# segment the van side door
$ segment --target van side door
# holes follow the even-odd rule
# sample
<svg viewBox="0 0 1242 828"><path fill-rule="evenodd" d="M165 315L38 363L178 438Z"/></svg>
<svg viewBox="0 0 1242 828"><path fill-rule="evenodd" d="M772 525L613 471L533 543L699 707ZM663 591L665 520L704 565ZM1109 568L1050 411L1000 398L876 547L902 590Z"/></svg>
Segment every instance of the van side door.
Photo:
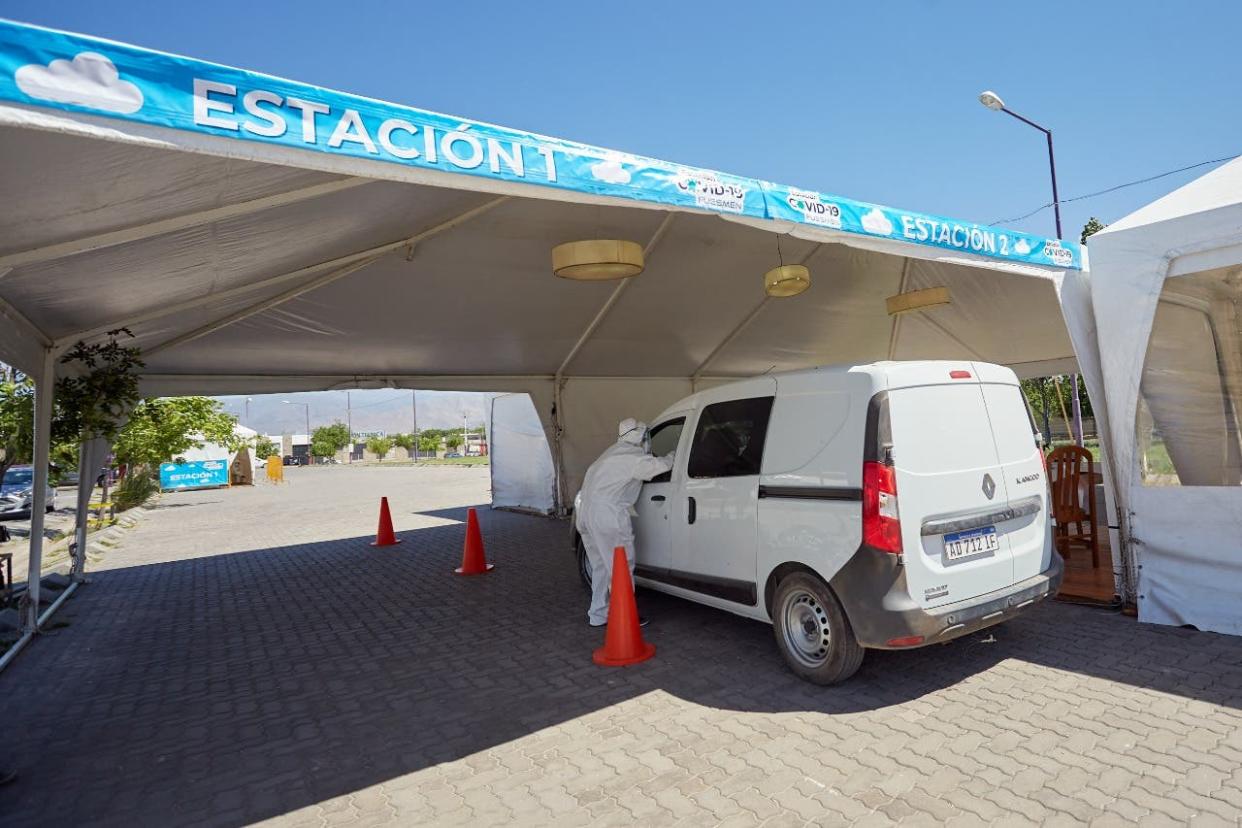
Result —
<svg viewBox="0 0 1242 828"><path fill-rule="evenodd" d="M700 408L690 445L682 491L680 519L686 524L686 541L675 548L668 583L745 606L757 605L756 568L758 536L758 490L762 461L774 396L769 394L709 403ZM775 390L771 380L761 388Z"/></svg>
<svg viewBox="0 0 1242 828"><path fill-rule="evenodd" d="M636 573L642 577L651 577L668 570L674 545L681 530L671 519L675 487L684 475L684 451L678 451L686 422L686 414L676 414L661 420L650 431L651 453L659 458L674 453L674 465L673 469L645 483L635 505L636 517L633 523L635 538Z"/></svg>

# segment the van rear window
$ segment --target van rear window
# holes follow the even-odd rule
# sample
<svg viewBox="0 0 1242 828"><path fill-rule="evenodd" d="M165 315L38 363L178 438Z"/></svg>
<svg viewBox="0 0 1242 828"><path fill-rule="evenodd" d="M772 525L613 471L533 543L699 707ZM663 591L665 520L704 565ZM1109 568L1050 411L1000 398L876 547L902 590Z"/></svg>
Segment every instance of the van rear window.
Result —
<svg viewBox="0 0 1242 828"><path fill-rule="evenodd" d="M904 388L891 391L889 404L892 433L894 466L913 473L932 474L995 466L997 459L988 413L979 384L939 385Z"/></svg>

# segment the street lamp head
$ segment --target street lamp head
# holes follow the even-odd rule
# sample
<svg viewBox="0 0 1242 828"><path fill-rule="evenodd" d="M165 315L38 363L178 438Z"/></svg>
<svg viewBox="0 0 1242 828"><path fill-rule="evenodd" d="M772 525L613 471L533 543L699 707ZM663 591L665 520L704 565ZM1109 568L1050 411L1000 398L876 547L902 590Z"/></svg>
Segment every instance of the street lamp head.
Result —
<svg viewBox="0 0 1242 828"><path fill-rule="evenodd" d="M1005 106L1003 100L994 92L990 90L986 90L979 95L979 101L987 108L994 111L1003 111Z"/></svg>

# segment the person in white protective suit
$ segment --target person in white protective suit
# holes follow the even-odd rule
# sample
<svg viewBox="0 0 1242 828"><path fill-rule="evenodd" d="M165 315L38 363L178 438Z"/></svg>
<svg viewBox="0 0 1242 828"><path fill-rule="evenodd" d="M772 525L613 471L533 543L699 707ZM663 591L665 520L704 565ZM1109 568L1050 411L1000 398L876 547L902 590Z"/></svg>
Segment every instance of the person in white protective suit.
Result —
<svg viewBox="0 0 1242 828"><path fill-rule="evenodd" d="M651 456L646 423L627 418L619 424L619 439L588 468L584 479L575 520L582 537L592 572L592 596L587 619L593 627L607 624L614 550L618 546L625 547L631 578L636 564L631 514L644 482L671 469L673 464L672 455L662 458Z"/></svg>

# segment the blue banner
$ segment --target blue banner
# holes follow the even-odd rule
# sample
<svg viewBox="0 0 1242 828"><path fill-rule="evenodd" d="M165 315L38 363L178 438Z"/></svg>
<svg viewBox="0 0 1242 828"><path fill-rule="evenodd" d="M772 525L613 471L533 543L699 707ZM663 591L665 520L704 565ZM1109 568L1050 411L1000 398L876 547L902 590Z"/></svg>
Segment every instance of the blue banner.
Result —
<svg viewBox="0 0 1242 828"><path fill-rule="evenodd" d="M247 71L137 48L129 45L0 20L0 100L104 116L222 137L399 164L415 168L743 216L793 221L834 230L950 249L993 258L1066 268L1081 268L1081 254L1077 244L891 209L595 147L346 94Z"/></svg>
<svg viewBox="0 0 1242 828"><path fill-rule="evenodd" d="M183 463L163 463L160 467L160 484L162 490L170 490L217 487L229 485L229 464L227 460L208 460Z"/></svg>

